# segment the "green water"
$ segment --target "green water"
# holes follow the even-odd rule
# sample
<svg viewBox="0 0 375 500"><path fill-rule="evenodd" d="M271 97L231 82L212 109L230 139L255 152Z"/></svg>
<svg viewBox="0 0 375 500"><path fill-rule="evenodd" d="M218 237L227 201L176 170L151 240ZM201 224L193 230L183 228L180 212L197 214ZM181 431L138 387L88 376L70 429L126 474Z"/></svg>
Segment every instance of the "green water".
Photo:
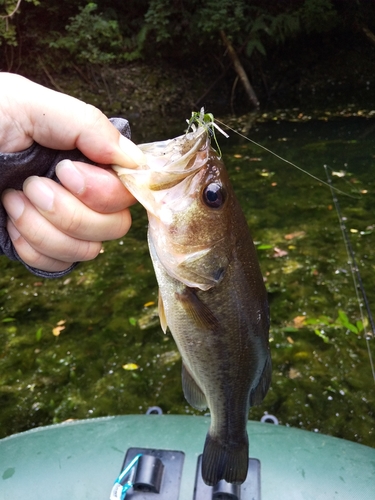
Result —
<svg viewBox="0 0 375 500"><path fill-rule="evenodd" d="M67 420L102 416L111 414L144 413L150 406L159 405L165 413L196 413L183 398L180 379L181 364L173 339L160 331L156 310L157 289L146 243L147 218L141 206L133 208L133 227L124 239L104 244L105 251L93 262L83 264L72 274L61 280L41 280L30 274L19 264L0 258L0 437L37 426ZM244 140L233 137L220 140L225 162L253 234L270 297L273 384L262 406L251 409L250 418L259 419L266 412L276 415L280 423L333 435L375 446L375 423L374 382L369 361L368 349L375 355L375 340L366 342L363 332L352 332L361 318L344 243L329 189ZM262 124L249 132L252 138L323 179L325 175L323 165L327 165L344 177L332 176L334 185L355 197L338 196L370 304L375 312L374 269L375 218L374 147L375 121L368 119L346 119L328 122L312 121L308 123L278 122ZM63 328L56 337L52 331L62 320Z"/></svg>

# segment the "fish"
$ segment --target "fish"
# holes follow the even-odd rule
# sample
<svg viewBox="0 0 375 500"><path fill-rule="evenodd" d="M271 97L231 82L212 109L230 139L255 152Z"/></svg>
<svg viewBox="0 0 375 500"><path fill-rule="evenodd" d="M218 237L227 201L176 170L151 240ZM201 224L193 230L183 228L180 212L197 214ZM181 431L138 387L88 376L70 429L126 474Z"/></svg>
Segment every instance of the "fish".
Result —
<svg viewBox="0 0 375 500"><path fill-rule="evenodd" d="M261 403L270 386L272 369L269 345L269 309L266 290L253 241L244 215L231 185L221 154L213 148L211 142L214 132L212 114L203 115L203 109L193 120L185 134L172 139L139 145L146 157L146 164L134 169L113 166L122 182L148 212L148 244L159 288L159 313L161 326L164 332L169 329L176 343L182 359L182 384L184 395L189 404L200 411L209 408L211 419L202 455L202 476L205 484L213 486L223 479L230 483L241 484L246 480L248 468L249 444L246 428L250 406Z"/></svg>

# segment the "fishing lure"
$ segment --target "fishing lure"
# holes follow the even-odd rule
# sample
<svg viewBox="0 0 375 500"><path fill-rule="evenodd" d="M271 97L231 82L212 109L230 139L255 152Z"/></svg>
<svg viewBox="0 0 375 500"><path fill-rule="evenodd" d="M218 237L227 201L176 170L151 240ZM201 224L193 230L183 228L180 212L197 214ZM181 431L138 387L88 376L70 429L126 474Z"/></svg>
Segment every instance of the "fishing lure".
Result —
<svg viewBox="0 0 375 500"><path fill-rule="evenodd" d="M220 128L215 121L213 114L204 112L204 108L203 106L199 112L193 112L190 120L186 120L188 124L188 128L186 131L187 135L191 129L194 133L197 127L201 126L205 128L213 139L216 145L218 153L221 159L222 155L221 150L215 133L215 129L219 131L223 135L227 138L230 136Z"/></svg>

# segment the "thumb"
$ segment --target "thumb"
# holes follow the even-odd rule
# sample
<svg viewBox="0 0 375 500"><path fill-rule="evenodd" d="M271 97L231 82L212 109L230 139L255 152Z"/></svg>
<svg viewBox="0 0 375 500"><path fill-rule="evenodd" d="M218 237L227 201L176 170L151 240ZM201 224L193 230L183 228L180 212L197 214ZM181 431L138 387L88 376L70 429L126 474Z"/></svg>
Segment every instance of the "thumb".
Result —
<svg viewBox="0 0 375 500"><path fill-rule="evenodd" d="M67 95L44 87L18 75L7 73L0 73L0 86L2 90L0 98L0 103L5 122L3 127L6 132L9 146L14 151L19 151L29 146L32 141L53 149L62 150L69 150L77 148L95 163L110 164L114 163L131 168L144 163L144 155L137 146L128 139L124 138L101 111L93 106Z"/></svg>

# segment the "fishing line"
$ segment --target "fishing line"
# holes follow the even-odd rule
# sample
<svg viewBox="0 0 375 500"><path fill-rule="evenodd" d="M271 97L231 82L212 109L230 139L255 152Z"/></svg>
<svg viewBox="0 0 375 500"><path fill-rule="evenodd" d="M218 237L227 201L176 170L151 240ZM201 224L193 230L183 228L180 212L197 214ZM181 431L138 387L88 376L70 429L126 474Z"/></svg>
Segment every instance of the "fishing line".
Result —
<svg viewBox="0 0 375 500"><path fill-rule="evenodd" d="M321 183L341 194L354 199L359 199L360 197L355 196L345 192L337 188L329 185L330 184L309 172L290 161L282 157L276 153L246 136L234 129L228 125L215 118L215 121L226 127L241 137L252 143L262 149L271 154L282 161L292 166L298 170L309 176L320 183Z"/></svg>
<svg viewBox="0 0 375 500"><path fill-rule="evenodd" d="M324 166L327 177L327 182L314 175L262 145L253 140L217 119L214 119L223 126L232 131L241 137L250 142L284 162L288 164L322 184L330 188L333 200L338 217L349 261L350 269L354 284L357 300L359 307L368 353L373 378L375 383L375 369L369 342L369 340L375 338L375 324L362 280L356 260L355 256L341 212L336 192L354 199L360 199L360 197L349 194L333 186L326 165ZM372 331L368 332L364 317L363 304L360 299L358 290L361 290L362 295L368 318Z"/></svg>
<svg viewBox="0 0 375 500"><path fill-rule="evenodd" d="M375 338L375 325L370 306L365 290L355 255L346 227L341 211L338 199L333 188L331 178L329 174L327 165L324 165L328 183L330 187L332 196L339 222L349 261L350 269L352 276L356 293L357 300L360 310L361 320L363 325L369 358L372 373L375 383L375 370L369 340ZM365 320L363 310L363 304L364 303L366 309L369 322L370 323L372 332L368 332L365 324ZM360 289L363 298L363 302L360 299L358 289Z"/></svg>

